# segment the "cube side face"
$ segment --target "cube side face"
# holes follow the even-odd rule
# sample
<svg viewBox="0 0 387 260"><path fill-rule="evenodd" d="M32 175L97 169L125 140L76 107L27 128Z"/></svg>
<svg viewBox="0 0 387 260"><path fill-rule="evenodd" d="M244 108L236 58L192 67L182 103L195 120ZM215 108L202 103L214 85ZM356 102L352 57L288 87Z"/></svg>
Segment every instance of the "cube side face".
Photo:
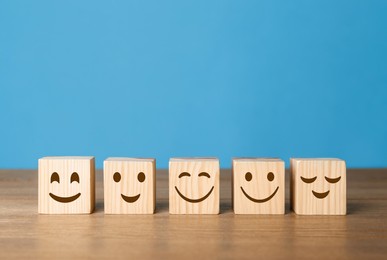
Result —
<svg viewBox="0 0 387 260"><path fill-rule="evenodd" d="M233 171L232 175L233 183L233 206L235 214L285 214L285 163L281 160L275 161L258 161L253 159L249 161L247 160L241 161L233 160Z"/></svg>
<svg viewBox="0 0 387 260"><path fill-rule="evenodd" d="M294 159L291 158L290 161L290 206L295 212L295 206L296 208L295 201L295 194L296 196L295 189L295 163Z"/></svg>
<svg viewBox="0 0 387 260"><path fill-rule="evenodd" d="M95 158L92 158L90 162L90 167L91 171L90 178L90 213L92 213L95 209L95 196L96 192L95 183Z"/></svg>
<svg viewBox="0 0 387 260"><path fill-rule="evenodd" d="M219 160L191 160L187 159L186 161L170 161L169 166L169 210L170 214L219 214L220 203L219 192L219 185L220 171Z"/></svg>
<svg viewBox="0 0 387 260"><path fill-rule="evenodd" d="M292 197L292 208L296 214L305 215L346 215L347 208L346 205L346 168L345 161L336 159L294 159L292 162Z"/></svg>
<svg viewBox="0 0 387 260"><path fill-rule="evenodd" d="M59 159L52 158L43 158L39 159L38 174L38 212L41 214L89 214L93 212L95 203L95 175L94 158L82 159L76 159L72 158L68 159L63 158Z"/></svg>
<svg viewBox="0 0 387 260"><path fill-rule="evenodd" d="M155 162L133 161L114 161L104 160L104 200L105 214L153 214L155 210L156 167Z"/></svg>

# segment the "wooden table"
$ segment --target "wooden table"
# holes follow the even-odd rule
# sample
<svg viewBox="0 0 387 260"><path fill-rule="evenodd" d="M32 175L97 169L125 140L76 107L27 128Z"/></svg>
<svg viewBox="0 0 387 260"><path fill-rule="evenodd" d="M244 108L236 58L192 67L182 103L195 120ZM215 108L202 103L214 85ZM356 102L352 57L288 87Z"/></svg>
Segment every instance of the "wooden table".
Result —
<svg viewBox="0 0 387 260"><path fill-rule="evenodd" d="M104 215L102 175L101 171L97 171L96 196L97 200L96 211L90 215L37 215L37 170L0 170L0 258L82 258L90 257L151 258L155 259L172 258L192 258L196 259L209 258L283 258L287 257L308 258L312 257L327 258L387 258L387 169L361 170L348 170L348 216L299 216L289 211L289 181L287 173L287 211L285 215L278 216L252 215L234 215L231 209L231 175L229 170L221 170L221 215L205 216L168 215L168 187L167 171L159 169L157 173L157 212L153 215Z"/></svg>

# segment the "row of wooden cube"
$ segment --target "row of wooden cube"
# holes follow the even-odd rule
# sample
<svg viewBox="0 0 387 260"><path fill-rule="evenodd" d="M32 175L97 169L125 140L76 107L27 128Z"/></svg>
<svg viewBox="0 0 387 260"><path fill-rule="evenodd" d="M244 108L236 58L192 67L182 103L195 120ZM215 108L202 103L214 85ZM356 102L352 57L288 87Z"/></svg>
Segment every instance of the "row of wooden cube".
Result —
<svg viewBox="0 0 387 260"><path fill-rule="evenodd" d="M44 214L85 214L93 212L95 203L95 168L94 157L44 157L39 160L39 193L38 212ZM293 209L297 214L312 215L346 215L346 170L345 161L338 159L321 159L293 158L291 162L291 204ZM234 212L238 214L285 214L285 162L279 159L269 158L235 158L232 162L232 200ZM156 166L155 159L150 158L109 158L104 161L104 202L106 214L154 214L156 201ZM218 214L220 201L219 190L220 169L218 158L171 158L169 165L169 213L174 214Z"/></svg>

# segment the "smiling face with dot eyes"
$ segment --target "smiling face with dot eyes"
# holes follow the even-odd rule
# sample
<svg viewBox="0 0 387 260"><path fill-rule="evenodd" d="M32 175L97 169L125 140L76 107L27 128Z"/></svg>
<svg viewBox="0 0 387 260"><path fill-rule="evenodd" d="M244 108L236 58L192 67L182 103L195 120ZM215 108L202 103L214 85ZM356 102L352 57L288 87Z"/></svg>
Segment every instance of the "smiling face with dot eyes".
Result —
<svg viewBox="0 0 387 260"><path fill-rule="evenodd" d="M266 202L270 200L275 196L279 189L279 186L277 186L272 194L264 198L254 198L248 194L242 186L239 188L241 189L243 194L251 201L257 203L262 203ZM267 175L267 180L268 182L272 182L275 178L275 174L272 172L268 172ZM246 172L245 177L246 182L251 182L253 178L253 174L250 172Z"/></svg>
<svg viewBox="0 0 387 260"><path fill-rule="evenodd" d="M140 197L141 195L140 193L136 195L132 196L128 196L121 193L121 197L125 202L129 203L133 203L137 201ZM143 183L145 180L146 179L145 174L144 172L139 172L137 175L137 179L139 183ZM121 180L121 174L120 172L116 172L113 174L113 178L114 182L119 183Z"/></svg>
<svg viewBox="0 0 387 260"><path fill-rule="evenodd" d="M233 208L235 214L285 214L285 166L284 161L278 158L243 157L241 157L232 159L232 168Z"/></svg>
<svg viewBox="0 0 387 260"><path fill-rule="evenodd" d="M155 182L156 164L155 159L151 158L110 157L104 161L104 209L106 214L153 214L155 209Z"/></svg>

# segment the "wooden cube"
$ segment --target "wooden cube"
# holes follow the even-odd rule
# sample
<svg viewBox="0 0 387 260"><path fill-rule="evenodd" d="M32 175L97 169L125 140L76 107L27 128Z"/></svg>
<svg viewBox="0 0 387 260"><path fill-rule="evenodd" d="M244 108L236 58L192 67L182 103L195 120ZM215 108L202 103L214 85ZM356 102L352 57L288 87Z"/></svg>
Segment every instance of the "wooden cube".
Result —
<svg viewBox="0 0 387 260"><path fill-rule="evenodd" d="M171 158L169 164L169 210L170 214L219 214L219 185L220 171L219 160L216 158Z"/></svg>
<svg viewBox="0 0 387 260"><path fill-rule="evenodd" d="M281 159L271 158L234 158L232 162L232 183L233 207L235 214L285 214L285 164Z"/></svg>
<svg viewBox="0 0 387 260"><path fill-rule="evenodd" d="M44 214L89 214L93 212L95 205L95 164L94 157L69 157L46 157L39 159L38 174L38 212Z"/></svg>
<svg viewBox="0 0 387 260"><path fill-rule="evenodd" d="M305 215L346 215L346 168L345 161L339 159L307 158L293 158L291 161L291 205L296 214Z"/></svg>
<svg viewBox="0 0 387 260"><path fill-rule="evenodd" d="M104 161L104 205L106 214L153 214L155 210L156 182L156 161L152 158L109 158Z"/></svg>

